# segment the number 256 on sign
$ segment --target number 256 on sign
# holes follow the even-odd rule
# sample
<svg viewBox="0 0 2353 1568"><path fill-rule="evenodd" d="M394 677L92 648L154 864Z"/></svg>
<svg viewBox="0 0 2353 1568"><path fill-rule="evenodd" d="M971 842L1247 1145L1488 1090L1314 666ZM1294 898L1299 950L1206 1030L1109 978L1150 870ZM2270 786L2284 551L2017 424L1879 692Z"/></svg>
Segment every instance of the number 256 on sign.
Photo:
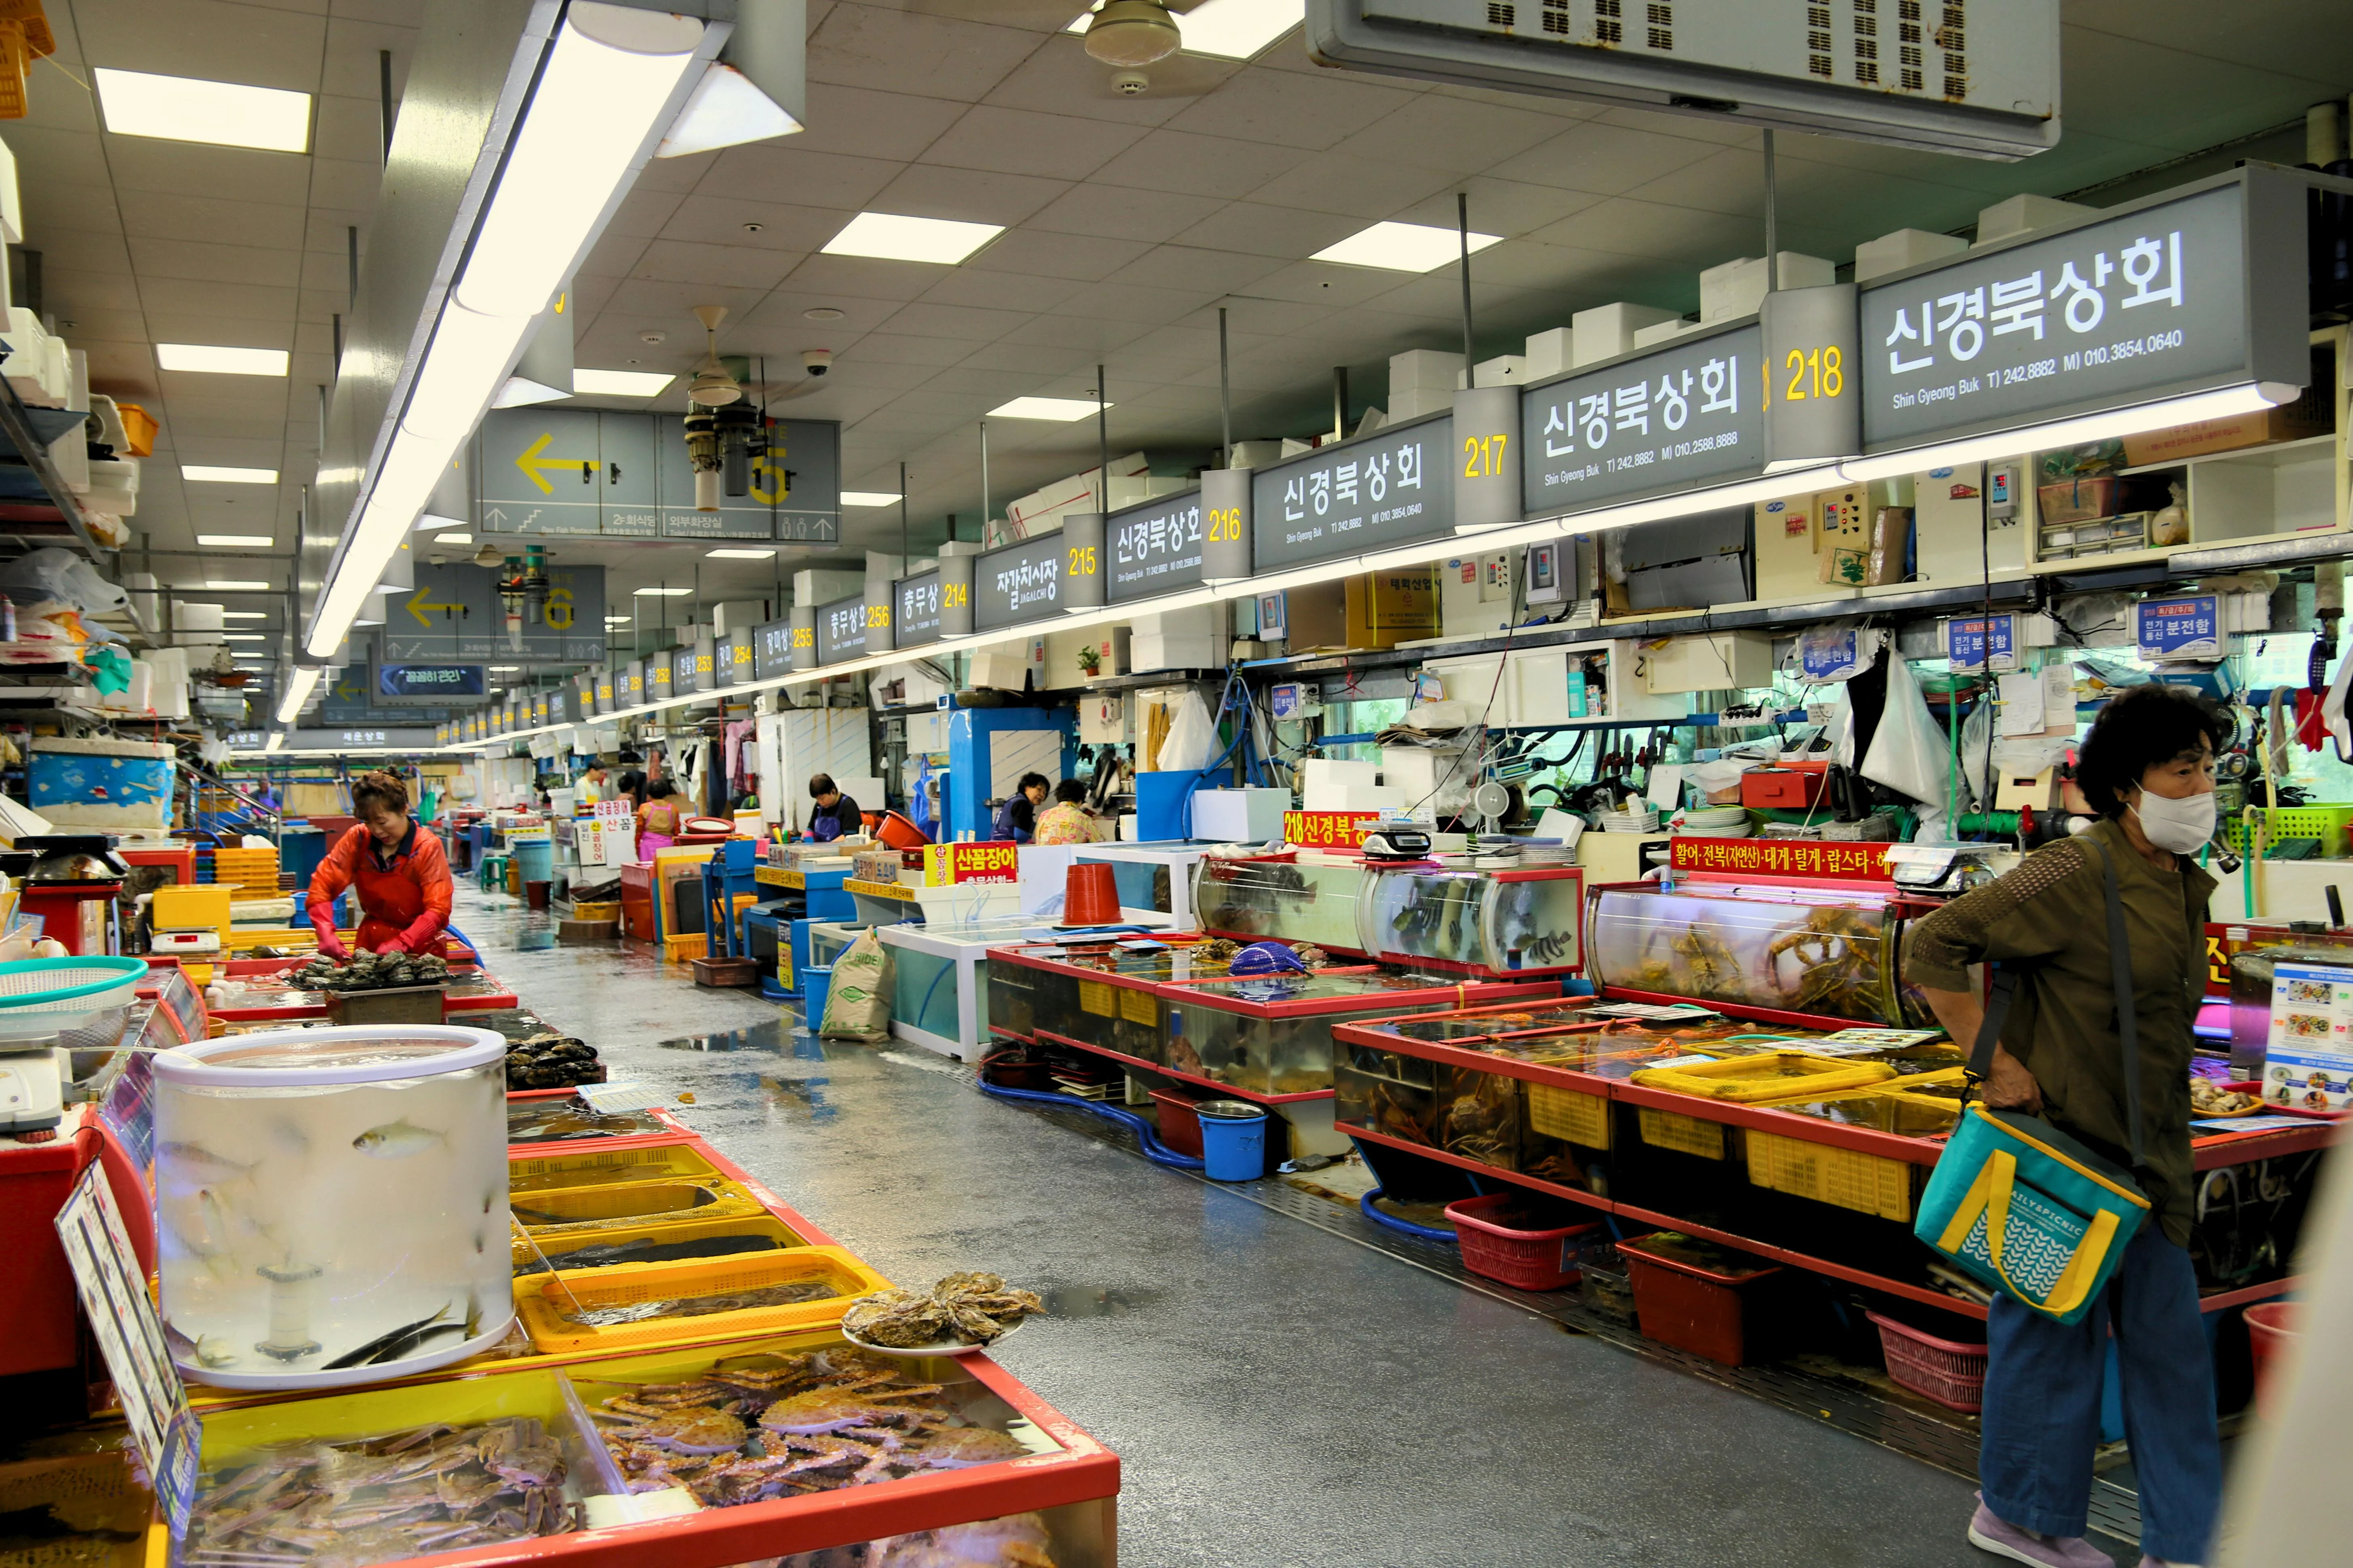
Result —
<svg viewBox="0 0 2353 1568"><path fill-rule="evenodd" d="M1012 883L1018 880L1018 845L1008 841L964 842L928 846L924 849L924 885L936 887L976 882Z"/></svg>

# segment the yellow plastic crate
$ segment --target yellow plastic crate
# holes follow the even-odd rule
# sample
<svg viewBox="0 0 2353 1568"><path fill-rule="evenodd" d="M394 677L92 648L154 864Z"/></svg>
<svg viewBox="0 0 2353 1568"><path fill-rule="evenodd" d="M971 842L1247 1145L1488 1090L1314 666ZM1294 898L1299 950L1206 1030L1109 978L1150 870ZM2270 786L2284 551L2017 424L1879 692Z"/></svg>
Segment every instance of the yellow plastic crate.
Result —
<svg viewBox="0 0 2353 1568"><path fill-rule="evenodd" d="M517 1311L538 1352L568 1354L618 1349L646 1349L836 1324L856 1297L892 1288L888 1280L842 1248L828 1246L746 1258L726 1258L638 1266L618 1276L598 1271L518 1279L514 1288ZM809 1300L596 1326L579 1324L564 1316L575 1301L586 1310L702 1297L735 1296L779 1286L801 1286L826 1291Z"/></svg>
<svg viewBox="0 0 2353 1568"><path fill-rule="evenodd" d="M1532 1081L1522 1082L1531 1126L1537 1133L1604 1151L1610 1147L1609 1103L1607 1097Z"/></svg>
<svg viewBox="0 0 2353 1568"><path fill-rule="evenodd" d="M666 963L684 964L707 955L708 937L704 932L665 936L661 940L663 960Z"/></svg>
<svg viewBox="0 0 2353 1568"><path fill-rule="evenodd" d="M1681 1067L1641 1069L1631 1075L1634 1084L1736 1103L1757 1103L1797 1098L1813 1098L1882 1083L1897 1076L1892 1066L1809 1055L1795 1050L1731 1058Z"/></svg>
<svg viewBox="0 0 2353 1568"><path fill-rule="evenodd" d="M597 1275L640 1268L680 1259L652 1259L596 1265L575 1265L569 1261L584 1249L617 1246L641 1239L660 1244L694 1241L723 1237L760 1237L775 1243L774 1248L725 1256L741 1259L811 1245L771 1213L754 1216L734 1215L708 1220L697 1218L670 1220L659 1217L620 1229L584 1234L534 1235L529 1243L516 1237L511 1244L513 1267L519 1271L536 1262L535 1251L559 1272Z"/></svg>
<svg viewBox="0 0 2353 1568"><path fill-rule="evenodd" d="M1745 1139L1749 1180L1756 1185L1907 1224L1914 1216L1914 1171L1924 1169L1908 1162L1751 1129Z"/></svg>
<svg viewBox="0 0 2353 1568"><path fill-rule="evenodd" d="M702 1181L723 1179L711 1163L685 1145L665 1145L649 1148L612 1150L511 1160L509 1189L513 1195L586 1186L679 1180Z"/></svg>
<svg viewBox="0 0 2353 1568"><path fill-rule="evenodd" d="M522 1201L510 1203L515 1218L534 1236L630 1227L658 1216L711 1218L765 1213L765 1207L731 1182L714 1180L702 1182L672 1181L600 1185L522 1194Z"/></svg>
<svg viewBox="0 0 2353 1568"><path fill-rule="evenodd" d="M1651 1146L1719 1161L1727 1158L1727 1129L1725 1124L1645 1106L1638 1108L1642 1140Z"/></svg>

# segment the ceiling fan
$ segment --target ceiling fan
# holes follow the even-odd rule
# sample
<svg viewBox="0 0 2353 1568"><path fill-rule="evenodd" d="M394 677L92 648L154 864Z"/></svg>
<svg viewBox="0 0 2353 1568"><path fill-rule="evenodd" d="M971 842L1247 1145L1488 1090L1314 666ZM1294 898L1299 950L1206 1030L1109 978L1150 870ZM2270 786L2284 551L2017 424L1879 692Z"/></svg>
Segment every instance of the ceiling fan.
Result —
<svg viewBox="0 0 2353 1568"><path fill-rule="evenodd" d="M1183 32L1174 12L1191 9L1199 0L1103 0L1089 19L1082 41L1088 56L1113 68L1100 97L1198 97L1209 91L1240 68L1239 62L1198 55L1183 55Z"/></svg>

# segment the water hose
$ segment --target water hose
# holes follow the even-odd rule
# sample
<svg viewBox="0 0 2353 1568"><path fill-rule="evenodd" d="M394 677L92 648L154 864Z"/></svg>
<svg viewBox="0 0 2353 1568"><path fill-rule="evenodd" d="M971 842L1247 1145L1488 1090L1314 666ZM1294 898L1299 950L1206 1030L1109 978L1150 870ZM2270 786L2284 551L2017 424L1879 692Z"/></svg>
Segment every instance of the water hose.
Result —
<svg viewBox="0 0 2353 1568"><path fill-rule="evenodd" d="M1385 1194L1385 1187L1377 1186L1359 1197L1359 1208L1366 1217L1388 1229L1420 1239L1459 1246L1459 1237L1454 1231L1417 1225L1388 1214L1377 1208L1375 1201Z"/></svg>
<svg viewBox="0 0 2353 1568"><path fill-rule="evenodd" d="M977 1083L981 1092L996 1099L1018 1103L1033 1103L1061 1109L1084 1110L1122 1124L1135 1134L1144 1156L1156 1163L1173 1168L1198 1171L1205 1169L1205 1161L1167 1150L1143 1118L1123 1108L1098 1101L1053 1092L1012 1089L993 1085L983 1079Z"/></svg>

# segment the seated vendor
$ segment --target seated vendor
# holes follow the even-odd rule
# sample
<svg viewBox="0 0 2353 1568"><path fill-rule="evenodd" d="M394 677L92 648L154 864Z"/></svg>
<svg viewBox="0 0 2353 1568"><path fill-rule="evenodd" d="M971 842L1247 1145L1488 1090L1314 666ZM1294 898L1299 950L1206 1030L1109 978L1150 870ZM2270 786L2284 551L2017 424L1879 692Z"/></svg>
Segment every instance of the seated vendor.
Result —
<svg viewBox="0 0 2353 1568"><path fill-rule="evenodd" d="M807 787L815 807L809 817L805 837L815 842L827 842L858 834L863 831L862 815L857 803L840 792L830 775L822 773L813 775Z"/></svg>

